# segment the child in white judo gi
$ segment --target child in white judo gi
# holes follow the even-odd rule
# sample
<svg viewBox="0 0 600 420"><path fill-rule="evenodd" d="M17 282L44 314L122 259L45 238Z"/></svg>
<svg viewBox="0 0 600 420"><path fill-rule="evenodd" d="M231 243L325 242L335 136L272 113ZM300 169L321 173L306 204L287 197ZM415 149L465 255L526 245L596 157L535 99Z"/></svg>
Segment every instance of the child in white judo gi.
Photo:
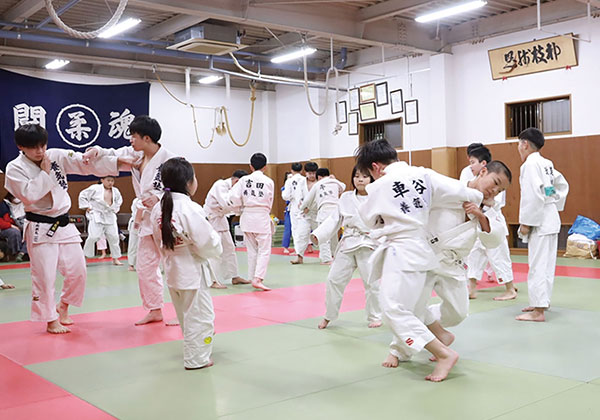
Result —
<svg viewBox="0 0 600 420"><path fill-rule="evenodd" d="M305 216L300 209L300 205L303 199L303 192L307 190L306 183L306 179L302 174L302 164L298 162L291 164L291 176L287 178L281 193L283 200L289 202L288 206L291 222L291 228L294 246L297 256L296 263L303 263L303 255L309 242L310 226ZM302 251L302 255L297 254L300 248Z"/></svg>
<svg viewBox="0 0 600 420"><path fill-rule="evenodd" d="M118 174L118 163L131 163L126 159L108 157L88 162L81 153L62 149L47 149L48 132L38 124L27 124L18 128L15 133L15 141L21 154L7 165L5 177L5 188L24 203L27 221L23 230L31 262L32 292L32 321L47 322L47 332L56 334L71 332L67 325L74 323L67 313L70 305L81 306L84 296L86 276L85 258L80 244L81 240L79 232L75 226L69 223L68 211L71 206L66 175L72 174L104 176ZM54 303L54 294L57 269L65 277L59 304Z"/></svg>
<svg viewBox="0 0 600 420"><path fill-rule="evenodd" d="M497 214L502 220L504 224L504 237L499 246L492 249L484 247L480 240L476 240L475 244L472 251L466 259L466 263L468 267L467 274L469 278L469 298L474 300L477 296L477 281L481 279L488 263L488 261L495 273L499 284L505 285L505 290L501 295L494 297L494 300L501 301L515 299L517 296L517 289L514 285L513 278L512 263L507 239L508 231L504 217L502 213L501 208L505 206L506 200L506 193L502 190L495 198ZM491 153L488 148L480 143L473 143L467 147L467 152L470 164L461 173L460 180L469 186L478 176L483 168L492 161Z"/></svg>
<svg viewBox="0 0 600 420"><path fill-rule="evenodd" d="M355 189L351 191L344 192L339 200L339 213L326 219L311 235L313 242L321 243L321 238L327 238L338 233L340 226L343 226L343 235L336 252L335 258L328 275L326 286L326 312L325 316L318 326L319 330L326 328L330 322L338 318L344 292L346 287L352 278L354 271L358 268L365 290L365 308L369 328L376 328L382 325L381 320L382 316L378 298L378 282L369 276L369 259L378 243L369 237L369 230L360 217L358 210L360 204L366 200L366 186L374 180L367 172L363 172L354 167L352 173L352 183Z"/></svg>
<svg viewBox="0 0 600 420"><path fill-rule="evenodd" d="M237 257L235 251L235 245L231 236L229 223L227 217L231 214L235 213L234 209L227 208L227 195L233 186L243 177L248 175L246 171L240 170L236 170L229 179L218 179L210 189L205 199L204 210L207 214L208 220L211 225L220 235L223 252L219 257L214 260L214 267L217 272L217 280L210 286L213 288L221 289L228 288L221 282L231 279L232 285L246 284L250 284L251 282L239 276L238 270Z"/></svg>
<svg viewBox="0 0 600 420"><path fill-rule="evenodd" d="M191 196L196 192L197 182L192 165L183 158L172 158L163 163L161 170L161 174L165 192L160 203L153 208L151 215L153 230L152 237L161 253L164 265L166 280L184 338L183 342L184 366L187 370L199 369L213 365L211 358L214 330L214 311L209 288L215 277L208 260L221 254L222 250L220 236L210 225L201 206L191 200Z"/></svg>
<svg viewBox="0 0 600 420"><path fill-rule="evenodd" d="M332 176L327 168L319 168L316 172L317 178L317 182L310 191L303 201L301 207L304 214L308 215L315 208L317 213L316 220L320 226L327 218L331 217L337 220L339 217L339 210L338 206L340 195L345 191L346 185ZM331 264L338 241L337 232L332 232L331 238L322 238L323 240L319 242L320 259L322 264Z"/></svg>
<svg viewBox="0 0 600 420"><path fill-rule="evenodd" d="M84 253L87 258L92 258L95 254L94 246L103 236L108 244L114 265L124 265L118 260L121 256L119 232L117 222L117 216L123 201L122 196L118 188L114 187L115 178L111 176L101 178L101 184L95 184L81 191L79 195L79 208L85 210L88 221L88 236L84 245Z"/></svg>
<svg viewBox="0 0 600 420"><path fill-rule="evenodd" d="M428 272L424 293L430 295L432 289L442 299L441 303L429 306L424 318L424 322L432 333L443 343L448 346L454 341L454 335L444 328L458 325L467 317L469 304L465 259L470 253L477 240L486 249L495 249L505 238L505 222L494 198L508 187L512 179L511 173L506 165L498 161L491 161L480 171L476 179L470 182L470 187L482 193L484 202L491 205L481 207L473 203L455 203L455 205L432 206L427 229L431 236L429 241L440 262L439 266ZM465 217L472 218L465 223Z"/></svg>
<svg viewBox="0 0 600 420"><path fill-rule="evenodd" d="M159 201L163 193L160 171L161 165L174 155L159 144L162 132L158 121L148 116L136 116L129 126L131 146L114 149L99 149L101 155L107 155L124 156L135 160L131 168L133 188L138 199L139 224L134 224L134 229L138 230L139 240L138 244L136 269L143 306L149 312L146 316L134 324L141 325L163 321L162 310L164 301L163 279L159 268L160 258L160 253L151 237L152 231L152 226L150 222L150 213L155 204ZM90 158L96 155L96 149L92 149L84 154Z"/></svg>
<svg viewBox="0 0 600 420"><path fill-rule="evenodd" d="M527 281L528 285L529 306L523 309L525 313L516 317L516 320L545 322L545 311L550 305L554 279L558 246L558 236L561 225L559 212L564 209L569 189L569 185L563 175L554 168L553 162L541 156L540 151L545 142L542 132L535 128L528 128L519 134L518 152L523 163L520 169L520 179L521 195L519 211L519 235L528 245L528 257L529 269Z"/></svg>
<svg viewBox="0 0 600 420"><path fill-rule="evenodd" d="M407 360L412 353L427 349L437 360L436 369L425 379L436 382L444 380L458 359L458 354L436 338L422 321L429 297L424 290L428 272L440 264L428 241L427 228L430 208L435 207L454 206L458 203L473 202L477 205L481 204L482 194L478 191L469 189L457 180L445 177L427 168L413 167L398 161L396 150L385 140L375 140L362 145L357 154L357 166L362 170L369 171L376 181L367 187L367 199L359 208L359 212L367 228L371 229L371 237L381 242L370 260L372 277L380 280L380 303L385 322L393 331L393 339L389 354L382 364L385 367L397 367L399 360Z"/></svg>
<svg viewBox="0 0 600 420"><path fill-rule="evenodd" d="M272 237L274 226L270 216L274 194L274 182L262 172L267 163L267 157L261 153L254 153L250 160L251 174L243 177L230 189L227 200L228 207L241 208L240 227L244 234L244 241L247 247L248 267L248 277L251 281L253 287L264 291L270 291L268 287L263 284L271 252Z"/></svg>

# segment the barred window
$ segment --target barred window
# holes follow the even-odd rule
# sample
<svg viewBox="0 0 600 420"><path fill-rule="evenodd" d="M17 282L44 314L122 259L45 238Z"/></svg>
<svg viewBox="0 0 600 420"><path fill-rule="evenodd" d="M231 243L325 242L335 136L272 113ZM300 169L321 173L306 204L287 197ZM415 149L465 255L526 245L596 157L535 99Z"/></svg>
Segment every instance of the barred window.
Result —
<svg viewBox="0 0 600 420"><path fill-rule="evenodd" d="M551 98L515 103L506 103L506 138L517 138L520 132L527 128L532 127L540 129L543 133L548 135L565 134L571 134L571 100L569 96Z"/></svg>

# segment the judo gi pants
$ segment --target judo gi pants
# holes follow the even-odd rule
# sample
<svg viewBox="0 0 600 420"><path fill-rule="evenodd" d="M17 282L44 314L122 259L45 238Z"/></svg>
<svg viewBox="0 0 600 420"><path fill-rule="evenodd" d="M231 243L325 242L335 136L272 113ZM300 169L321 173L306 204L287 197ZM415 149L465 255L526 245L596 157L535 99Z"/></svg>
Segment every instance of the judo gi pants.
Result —
<svg viewBox="0 0 600 420"><path fill-rule="evenodd" d="M135 229L133 227L134 222L132 217L129 222L128 227L129 234L127 251L128 263L131 266L135 267L137 260L137 255L139 240L138 231Z"/></svg>
<svg viewBox="0 0 600 420"><path fill-rule="evenodd" d="M220 237L223 250L221 256L215 259L215 263L216 274L219 281L222 282L228 279L231 279L239 276L238 269L237 258L234 245L233 240L229 231L217 231Z"/></svg>
<svg viewBox="0 0 600 420"><path fill-rule="evenodd" d="M160 263L161 259L160 252L155 243L151 235L140 237L138 246L137 263L136 269L138 277L140 292L144 309L149 310L161 309L163 305L163 279L160 270Z"/></svg>
<svg viewBox="0 0 600 420"><path fill-rule="evenodd" d="M109 246L112 259L113 258L121 258L121 252L119 244L119 237L117 224L103 224L90 221L88 228L88 236L84 245L84 250L85 256L89 258L94 257L95 253L94 246L102 236L105 236Z"/></svg>
<svg viewBox="0 0 600 420"><path fill-rule="evenodd" d="M70 243L48 243L28 244L28 251L30 258L32 285L31 321L37 321L50 322L58 319L55 300L55 291L56 271L58 270L64 278L60 301L70 305L80 307L84 297L86 277L86 264L83 252L79 242Z"/></svg>
<svg viewBox="0 0 600 420"><path fill-rule="evenodd" d="M431 295L432 290L436 291L437 296L441 298L442 302L428 306L424 319L425 325L429 325L438 320L442 326L446 328L458 325L468 316L469 302L469 294L466 279L460 280L432 272L428 272L425 288L425 293Z"/></svg>
<svg viewBox="0 0 600 420"><path fill-rule="evenodd" d="M554 281L557 254L558 238L558 234L544 235L539 235L536 228L533 228L529 236L528 249L528 257L529 271L527 280L528 286L529 305L538 308L548 308L550 305Z"/></svg>
<svg viewBox="0 0 600 420"><path fill-rule="evenodd" d="M210 362L210 358L212 351L212 342L214 334L214 312L212 300L207 287L203 283L201 289L181 290L182 289L169 288L170 295L177 315L184 338L183 343L183 349L184 367L189 368L197 368L205 366Z"/></svg>
<svg viewBox="0 0 600 420"><path fill-rule="evenodd" d="M252 280L256 278L264 280L270 258L271 251L272 233L266 233L244 232L245 241L247 249L248 263L248 280Z"/></svg>
<svg viewBox="0 0 600 420"><path fill-rule="evenodd" d="M504 238L502 244L497 247L492 249L488 249L482 246L479 240L467 258L468 269L467 274L468 278L479 281L482 277L489 259L491 267L496 274L499 284L505 284L513 281L512 262L510 258L510 253L507 240L508 239Z"/></svg>
<svg viewBox="0 0 600 420"><path fill-rule="evenodd" d="M381 321L382 315L379 303L379 278L374 281L370 281L368 261L373 251L368 248L360 248L355 251L348 253L338 252L329 272L326 285L326 310L325 319L332 321L338 318L344 292L356 268L358 269L362 279L365 290L365 297L366 301L365 308L368 322L374 322Z"/></svg>
<svg viewBox="0 0 600 420"><path fill-rule="evenodd" d="M298 256L303 257L306 250L309 244L311 228L310 223L304 216L300 213L295 214L291 213L292 233L294 244L294 248Z"/></svg>

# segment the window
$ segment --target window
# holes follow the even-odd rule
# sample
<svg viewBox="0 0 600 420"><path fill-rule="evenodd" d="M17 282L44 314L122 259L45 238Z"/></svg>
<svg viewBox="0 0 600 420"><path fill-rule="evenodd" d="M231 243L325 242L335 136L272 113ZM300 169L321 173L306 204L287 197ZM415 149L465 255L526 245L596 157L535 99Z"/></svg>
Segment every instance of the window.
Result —
<svg viewBox="0 0 600 420"><path fill-rule="evenodd" d="M391 145L397 149L402 149L403 145L402 118L397 118L397 119L385 121L379 121L371 123L360 124L360 144L371 141L381 139L386 139Z"/></svg>
<svg viewBox="0 0 600 420"><path fill-rule="evenodd" d="M571 99L569 95L563 97L549 98L523 102L506 104L506 138L517 138L520 132L527 128L532 127L540 129L546 135L571 134Z"/></svg>

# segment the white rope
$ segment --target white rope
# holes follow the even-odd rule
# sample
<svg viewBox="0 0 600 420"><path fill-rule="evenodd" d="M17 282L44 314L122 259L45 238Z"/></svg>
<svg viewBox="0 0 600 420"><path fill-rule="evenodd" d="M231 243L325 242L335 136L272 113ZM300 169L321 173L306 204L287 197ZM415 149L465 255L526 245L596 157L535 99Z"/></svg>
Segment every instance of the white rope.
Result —
<svg viewBox="0 0 600 420"><path fill-rule="evenodd" d="M329 100L329 77L332 70L335 74L336 78L335 93L336 91L336 104L339 100L339 74L338 69L334 67L333 62L333 52L331 49L331 65L326 74L325 87L326 92L325 95L325 103L323 111L319 111L314 108L312 104L308 87L307 60L306 54L303 57L304 83L305 91L308 103L311 110L315 115L320 116L324 115L328 108ZM336 135L339 130L341 126L339 122L339 114L336 108L335 112L336 116Z"/></svg>
<svg viewBox="0 0 600 420"><path fill-rule="evenodd" d="M90 32L83 32L72 29L63 22L57 14L52 4L52 0L45 0L46 8L50 16L56 25L69 35L75 38L86 39L92 39L97 38L99 34L115 25L121 17L127 5L128 0L121 0L115 12L109 21L101 28Z"/></svg>

